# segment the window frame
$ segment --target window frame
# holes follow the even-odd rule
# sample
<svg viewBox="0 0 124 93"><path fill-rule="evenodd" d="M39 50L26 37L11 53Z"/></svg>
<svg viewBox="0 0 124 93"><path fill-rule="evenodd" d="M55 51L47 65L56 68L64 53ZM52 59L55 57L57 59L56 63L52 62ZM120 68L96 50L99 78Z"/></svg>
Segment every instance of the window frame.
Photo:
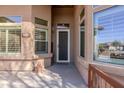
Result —
<svg viewBox="0 0 124 93"><path fill-rule="evenodd" d="M39 41L40 42L47 42L48 43L48 29L46 28L40 28L36 27L34 33L34 53L36 54L48 54L48 44L47 46L47 52L43 51L39 51L38 53L35 51L36 46L35 48L35 42ZM45 32L46 36L45 34L45 40L36 40L35 35L35 31L38 30L42 32ZM46 47L45 46L45 48L46 48Z"/></svg>

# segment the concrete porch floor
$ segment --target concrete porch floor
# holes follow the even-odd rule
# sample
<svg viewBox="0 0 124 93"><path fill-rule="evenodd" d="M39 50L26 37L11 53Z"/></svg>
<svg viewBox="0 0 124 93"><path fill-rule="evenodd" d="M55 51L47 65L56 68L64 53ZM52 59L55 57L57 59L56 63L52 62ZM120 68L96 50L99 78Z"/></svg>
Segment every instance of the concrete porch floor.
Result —
<svg viewBox="0 0 124 93"><path fill-rule="evenodd" d="M70 64L56 64L46 69L43 73L39 75L33 72L16 72L4 71L0 71L0 87L2 88L6 87L17 88L26 88L24 87L29 88L81 88L86 87L86 85L74 65Z"/></svg>

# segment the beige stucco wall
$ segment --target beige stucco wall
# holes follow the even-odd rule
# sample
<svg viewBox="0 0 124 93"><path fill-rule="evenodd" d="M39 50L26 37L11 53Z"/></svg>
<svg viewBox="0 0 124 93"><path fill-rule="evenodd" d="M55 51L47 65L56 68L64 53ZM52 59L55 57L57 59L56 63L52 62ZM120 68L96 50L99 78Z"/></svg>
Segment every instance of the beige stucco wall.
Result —
<svg viewBox="0 0 124 93"><path fill-rule="evenodd" d="M1 5L0 8L0 12L1 10L0 15L3 16L14 16L12 15L18 16L22 16L23 17L23 21L31 21L31 6L29 5L19 5L21 6L17 5ZM28 12L27 13L27 11L28 11Z"/></svg>
<svg viewBox="0 0 124 93"><path fill-rule="evenodd" d="M22 37L21 35L21 53L17 54L14 54L0 55L0 70L32 70L34 65L33 66L33 62L37 62L39 60L45 60L40 62L44 63L45 62L45 66L50 66L51 58L52 54L50 53L51 49L51 18L51 7L49 6L41 6L21 5L14 5L12 6L0 6L0 16L22 16L22 26L21 24L22 29L21 32L22 34L27 33L31 36L29 37ZM49 46L48 50L48 54L36 55L35 56L34 45L34 30L35 32L34 18L35 16L46 20L49 22L48 29L48 46ZM14 59L28 59L28 61L12 61ZM32 61L30 60L35 58L38 58L38 60ZM11 61L9 61L10 58ZM7 58L7 62L6 60Z"/></svg>
<svg viewBox="0 0 124 93"><path fill-rule="evenodd" d="M73 57L74 58L73 52L74 54L73 49L73 43L74 35L73 37L74 27L74 11L73 7L66 7L62 8L64 7L61 7L57 8L59 7L56 7L52 8L52 21L53 27L52 31L53 29L52 34L53 46L54 50L53 48L54 52L53 55L54 53L54 59L56 62L56 54L57 50L56 45L57 40L56 33L57 33L56 30L57 32L56 25L59 23L66 23L70 25L70 29L69 27L70 31L70 61L73 62L74 61Z"/></svg>
<svg viewBox="0 0 124 93"><path fill-rule="evenodd" d="M88 76L88 69L87 56L86 58L87 53L86 55L87 50L87 46L85 43L85 58L82 57L78 54L80 54L79 49L79 40L80 26L81 21L80 20L80 16L81 10L82 10L84 6L75 6L74 11L75 11L74 15L75 13L74 20L75 25L74 23L75 26L74 35L75 35L74 38L75 36L74 41L74 48L75 46L74 51L74 61L77 67L77 68L79 71L81 75L87 84ZM86 35L87 31L86 33L86 28L85 31L85 40L87 40ZM85 23L86 25L86 21L85 19ZM86 11L85 12L86 14ZM87 44L87 41L86 42Z"/></svg>

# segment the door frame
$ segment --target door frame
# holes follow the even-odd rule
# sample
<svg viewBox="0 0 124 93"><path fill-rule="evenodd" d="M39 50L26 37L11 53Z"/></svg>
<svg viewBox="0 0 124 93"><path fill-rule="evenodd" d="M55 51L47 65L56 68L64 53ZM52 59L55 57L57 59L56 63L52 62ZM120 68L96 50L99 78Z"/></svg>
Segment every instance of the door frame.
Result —
<svg viewBox="0 0 124 93"><path fill-rule="evenodd" d="M66 28L58 28L56 32L57 34L57 38L56 36L57 41L56 46L57 50L56 53L56 62L59 63L69 63L70 61L70 29ZM59 60L59 32L68 32L68 60Z"/></svg>

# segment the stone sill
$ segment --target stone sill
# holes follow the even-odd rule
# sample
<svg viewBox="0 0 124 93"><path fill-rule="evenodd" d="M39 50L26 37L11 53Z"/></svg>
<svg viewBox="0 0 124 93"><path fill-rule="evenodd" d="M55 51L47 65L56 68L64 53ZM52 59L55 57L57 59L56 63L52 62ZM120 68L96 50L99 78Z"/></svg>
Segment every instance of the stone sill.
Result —
<svg viewBox="0 0 124 93"><path fill-rule="evenodd" d="M35 54L34 58L50 58L54 55L51 53L49 54Z"/></svg>

